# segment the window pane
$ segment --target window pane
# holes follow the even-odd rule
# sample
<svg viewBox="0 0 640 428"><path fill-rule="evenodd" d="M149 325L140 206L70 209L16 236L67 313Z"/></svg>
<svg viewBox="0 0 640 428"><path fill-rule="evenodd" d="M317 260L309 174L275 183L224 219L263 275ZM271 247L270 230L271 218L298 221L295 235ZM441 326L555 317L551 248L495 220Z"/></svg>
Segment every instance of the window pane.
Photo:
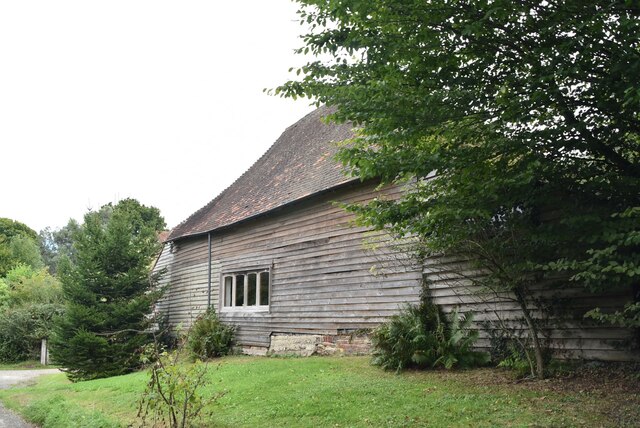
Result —
<svg viewBox="0 0 640 428"><path fill-rule="evenodd" d="M232 277L228 276L225 276L224 279L224 292L223 290L224 296L224 306L226 307L230 307L232 302Z"/></svg>
<svg viewBox="0 0 640 428"><path fill-rule="evenodd" d="M244 304L244 292L245 276L243 275L236 275L236 293L235 306L243 306Z"/></svg>
<svg viewBox="0 0 640 428"><path fill-rule="evenodd" d="M269 305L269 272L260 272L260 305Z"/></svg>
<svg viewBox="0 0 640 428"><path fill-rule="evenodd" d="M257 278L257 274L255 273L250 273L247 275L248 287L248 301L247 299L248 306L255 306L256 304L256 294Z"/></svg>

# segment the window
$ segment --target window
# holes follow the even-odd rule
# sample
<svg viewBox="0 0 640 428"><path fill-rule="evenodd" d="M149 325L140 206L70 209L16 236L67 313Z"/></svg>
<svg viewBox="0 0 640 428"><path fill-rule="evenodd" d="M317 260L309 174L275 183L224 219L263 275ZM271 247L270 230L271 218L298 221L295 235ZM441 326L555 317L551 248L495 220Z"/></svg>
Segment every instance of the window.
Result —
<svg viewBox="0 0 640 428"><path fill-rule="evenodd" d="M270 281L270 273L268 269L261 269L248 271L223 273L222 278L222 311L265 311L269 309Z"/></svg>

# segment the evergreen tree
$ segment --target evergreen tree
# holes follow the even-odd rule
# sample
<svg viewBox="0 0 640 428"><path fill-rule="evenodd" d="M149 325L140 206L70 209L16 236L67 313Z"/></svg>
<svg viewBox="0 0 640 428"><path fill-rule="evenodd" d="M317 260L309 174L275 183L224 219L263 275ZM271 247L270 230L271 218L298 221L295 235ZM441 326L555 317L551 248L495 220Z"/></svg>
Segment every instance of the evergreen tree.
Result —
<svg viewBox="0 0 640 428"><path fill-rule="evenodd" d="M153 304L159 296L159 291L155 288L156 278L150 278L150 269L153 258L159 249L156 232L157 224L146 222L141 210L131 209L131 199L124 205L116 204L108 220L104 222L99 212L91 212L86 215L84 224L74 236L75 263L62 264L59 272L66 302L65 314L57 323L51 343L52 355L56 362L64 367L70 379L76 381L119 375L133 371L139 367L138 351L151 339L146 332L150 323L149 315Z"/></svg>
<svg viewBox="0 0 640 428"><path fill-rule="evenodd" d="M6 275L11 269L20 264L27 264L37 269L42 267L42 261L37 246L38 236L36 232L23 223L7 218L0 218L0 276Z"/></svg>

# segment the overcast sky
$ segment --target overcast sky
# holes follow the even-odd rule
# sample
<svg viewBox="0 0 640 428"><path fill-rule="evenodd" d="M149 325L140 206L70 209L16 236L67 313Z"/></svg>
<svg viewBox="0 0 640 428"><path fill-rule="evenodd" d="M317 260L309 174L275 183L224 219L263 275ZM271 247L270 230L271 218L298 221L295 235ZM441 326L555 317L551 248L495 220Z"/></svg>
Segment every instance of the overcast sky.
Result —
<svg viewBox="0 0 640 428"><path fill-rule="evenodd" d="M19 220L37 231L47 226L58 229L71 218L81 219L88 209L129 197L159 208L171 228L212 199L238 177L277 139L284 129L312 110L307 100L285 100L263 94L262 89L274 87L289 79L288 67L302 65L303 59L292 54L302 43L298 36L304 31L296 21L296 5L288 0L202 1L87 1L18 1L0 0L0 216Z"/></svg>

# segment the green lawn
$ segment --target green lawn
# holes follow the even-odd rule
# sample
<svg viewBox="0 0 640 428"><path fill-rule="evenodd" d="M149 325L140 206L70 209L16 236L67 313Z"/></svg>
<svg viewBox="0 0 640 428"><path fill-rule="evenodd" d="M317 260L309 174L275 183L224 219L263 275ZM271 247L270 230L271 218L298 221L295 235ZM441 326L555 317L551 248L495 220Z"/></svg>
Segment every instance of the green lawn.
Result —
<svg viewBox="0 0 640 428"><path fill-rule="evenodd" d="M516 384L500 371L489 369L455 372L408 372L398 375L371 366L367 357L264 358L244 357L228 357L210 367L211 391L227 390L227 394L208 409L212 414L203 426L222 427L352 427L457 426L461 427L522 426L608 426L633 425L638 419L626 409L640 407L637 394L622 407L614 391L605 397L597 392L554 388L554 381ZM32 419L51 427L99 427L126 426L135 422L136 403L147 381L147 373L138 373L130 375L74 384L69 383L63 375L43 376L36 386L0 391L0 400Z"/></svg>

